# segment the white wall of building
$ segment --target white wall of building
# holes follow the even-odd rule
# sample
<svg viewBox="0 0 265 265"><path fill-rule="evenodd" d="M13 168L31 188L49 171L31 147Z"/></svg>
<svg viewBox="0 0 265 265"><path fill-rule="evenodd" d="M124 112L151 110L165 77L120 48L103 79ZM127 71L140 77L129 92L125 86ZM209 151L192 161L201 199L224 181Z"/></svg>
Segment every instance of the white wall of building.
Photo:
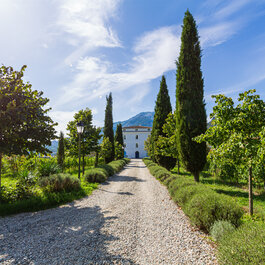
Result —
<svg viewBox="0 0 265 265"><path fill-rule="evenodd" d="M136 153L138 150L139 154L139 158L143 158L147 156L147 154L145 150L144 149L144 143L149 135L151 134L151 128L149 127L135 126L136 127L133 126L129 127L124 127L123 130L123 134L125 147L126 157L131 158L136 158Z"/></svg>

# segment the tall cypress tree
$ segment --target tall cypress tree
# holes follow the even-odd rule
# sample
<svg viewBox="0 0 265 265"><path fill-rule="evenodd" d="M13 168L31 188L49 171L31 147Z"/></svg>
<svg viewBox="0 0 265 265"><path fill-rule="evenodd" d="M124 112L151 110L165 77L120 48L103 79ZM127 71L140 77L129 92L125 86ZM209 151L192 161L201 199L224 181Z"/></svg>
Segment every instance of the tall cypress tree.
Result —
<svg viewBox="0 0 265 265"><path fill-rule="evenodd" d="M110 156L106 157L105 160L108 163L114 160L115 156L115 149L114 140L113 123L112 106L113 106L112 95L112 93L110 93L109 96L106 96L106 104L105 115L104 134L104 138L107 138L108 136L110 143L111 141L112 147Z"/></svg>
<svg viewBox="0 0 265 265"><path fill-rule="evenodd" d="M59 142L58 143L57 158L57 162L60 167L62 170L63 172L64 166L65 153L64 144L64 136L63 132L60 132Z"/></svg>
<svg viewBox="0 0 265 265"><path fill-rule="evenodd" d="M207 127L205 107L203 96L203 81L201 69L201 51L197 29L196 22L188 9L184 15L181 39L181 49L177 63L177 73L176 78L177 82L176 91L176 117L177 135L178 151L181 160L186 169L193 174L195 181L199 182L199 174L206 162L206 143L196 143L193 138L205 132Z"/></svg>
<svg viewBox="0 0 265 265"><path fill-rule="evenodd" d="M156 143L160 135L161 136L165 136L164 132L163 131L163 126L167 118L168 114L172 112L172 109L169 96L165 76L164 78L164 74L160 83L160 89L157 98L155 107L155 111L153 125L151 135L151 142L153 154L153 159L160 165L165 167L169 169L174 167L176 163L176 159L172 157L166 156L161 155L161 151L160 153Z"/></svg>
<svg viewBox="0 0 265 265"><path fill-rule="evenodd" d="M122 130L122 126L120 123L118 124L117 125L115 136L115 142L117 142L123 146L124 145L123 136Z"/></svg>

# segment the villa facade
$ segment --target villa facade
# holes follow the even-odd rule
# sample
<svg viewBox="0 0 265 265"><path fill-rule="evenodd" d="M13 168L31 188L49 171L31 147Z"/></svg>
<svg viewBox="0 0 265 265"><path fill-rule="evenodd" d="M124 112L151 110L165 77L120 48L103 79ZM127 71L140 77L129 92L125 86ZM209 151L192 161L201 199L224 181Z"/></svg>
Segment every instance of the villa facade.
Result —
<svg viewBox="0 0 265 265"><path fill-rule="evenodd" d="M151 133L152 127L142 126L131 126L127 127L123 127L124 146L125 148L125 157L132 158L143 158L147 156L147 152L144 149L144 143L147 139L147 138Z"/></svg>

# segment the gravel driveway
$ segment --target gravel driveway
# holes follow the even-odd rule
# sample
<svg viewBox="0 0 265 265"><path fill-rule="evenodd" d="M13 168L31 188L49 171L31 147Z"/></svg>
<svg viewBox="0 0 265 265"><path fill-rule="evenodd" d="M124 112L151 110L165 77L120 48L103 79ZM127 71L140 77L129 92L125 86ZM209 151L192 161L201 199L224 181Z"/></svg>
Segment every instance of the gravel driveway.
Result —
<svg viewBox="0 0 265 265"><path fill-rule="evenodd" d="M34 213L27 213L5 218L0 218L0 264L92 264L212 264L216 264L213 248L204 240L204 234L192 228L182 211L171 201L167 191L149 172L141 160L132 160L122 172L112 177L90 196L57 208Z"/></svg>

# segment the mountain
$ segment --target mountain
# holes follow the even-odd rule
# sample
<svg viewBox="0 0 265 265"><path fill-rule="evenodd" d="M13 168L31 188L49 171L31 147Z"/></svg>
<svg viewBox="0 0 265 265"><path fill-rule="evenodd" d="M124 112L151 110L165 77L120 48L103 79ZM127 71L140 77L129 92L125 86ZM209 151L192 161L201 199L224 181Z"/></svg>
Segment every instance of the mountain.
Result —
<svg viewBox="0 0 265 265"><path fill-rule="evenodd" d="M122 124L122 127L135 126L145 126L152 127L154 116L154 112L142 112L138 114L137 115L132 117L127 120L123 121L115 122L113 125L114 133L116 130L117 124L120 123Z"/></svg>

